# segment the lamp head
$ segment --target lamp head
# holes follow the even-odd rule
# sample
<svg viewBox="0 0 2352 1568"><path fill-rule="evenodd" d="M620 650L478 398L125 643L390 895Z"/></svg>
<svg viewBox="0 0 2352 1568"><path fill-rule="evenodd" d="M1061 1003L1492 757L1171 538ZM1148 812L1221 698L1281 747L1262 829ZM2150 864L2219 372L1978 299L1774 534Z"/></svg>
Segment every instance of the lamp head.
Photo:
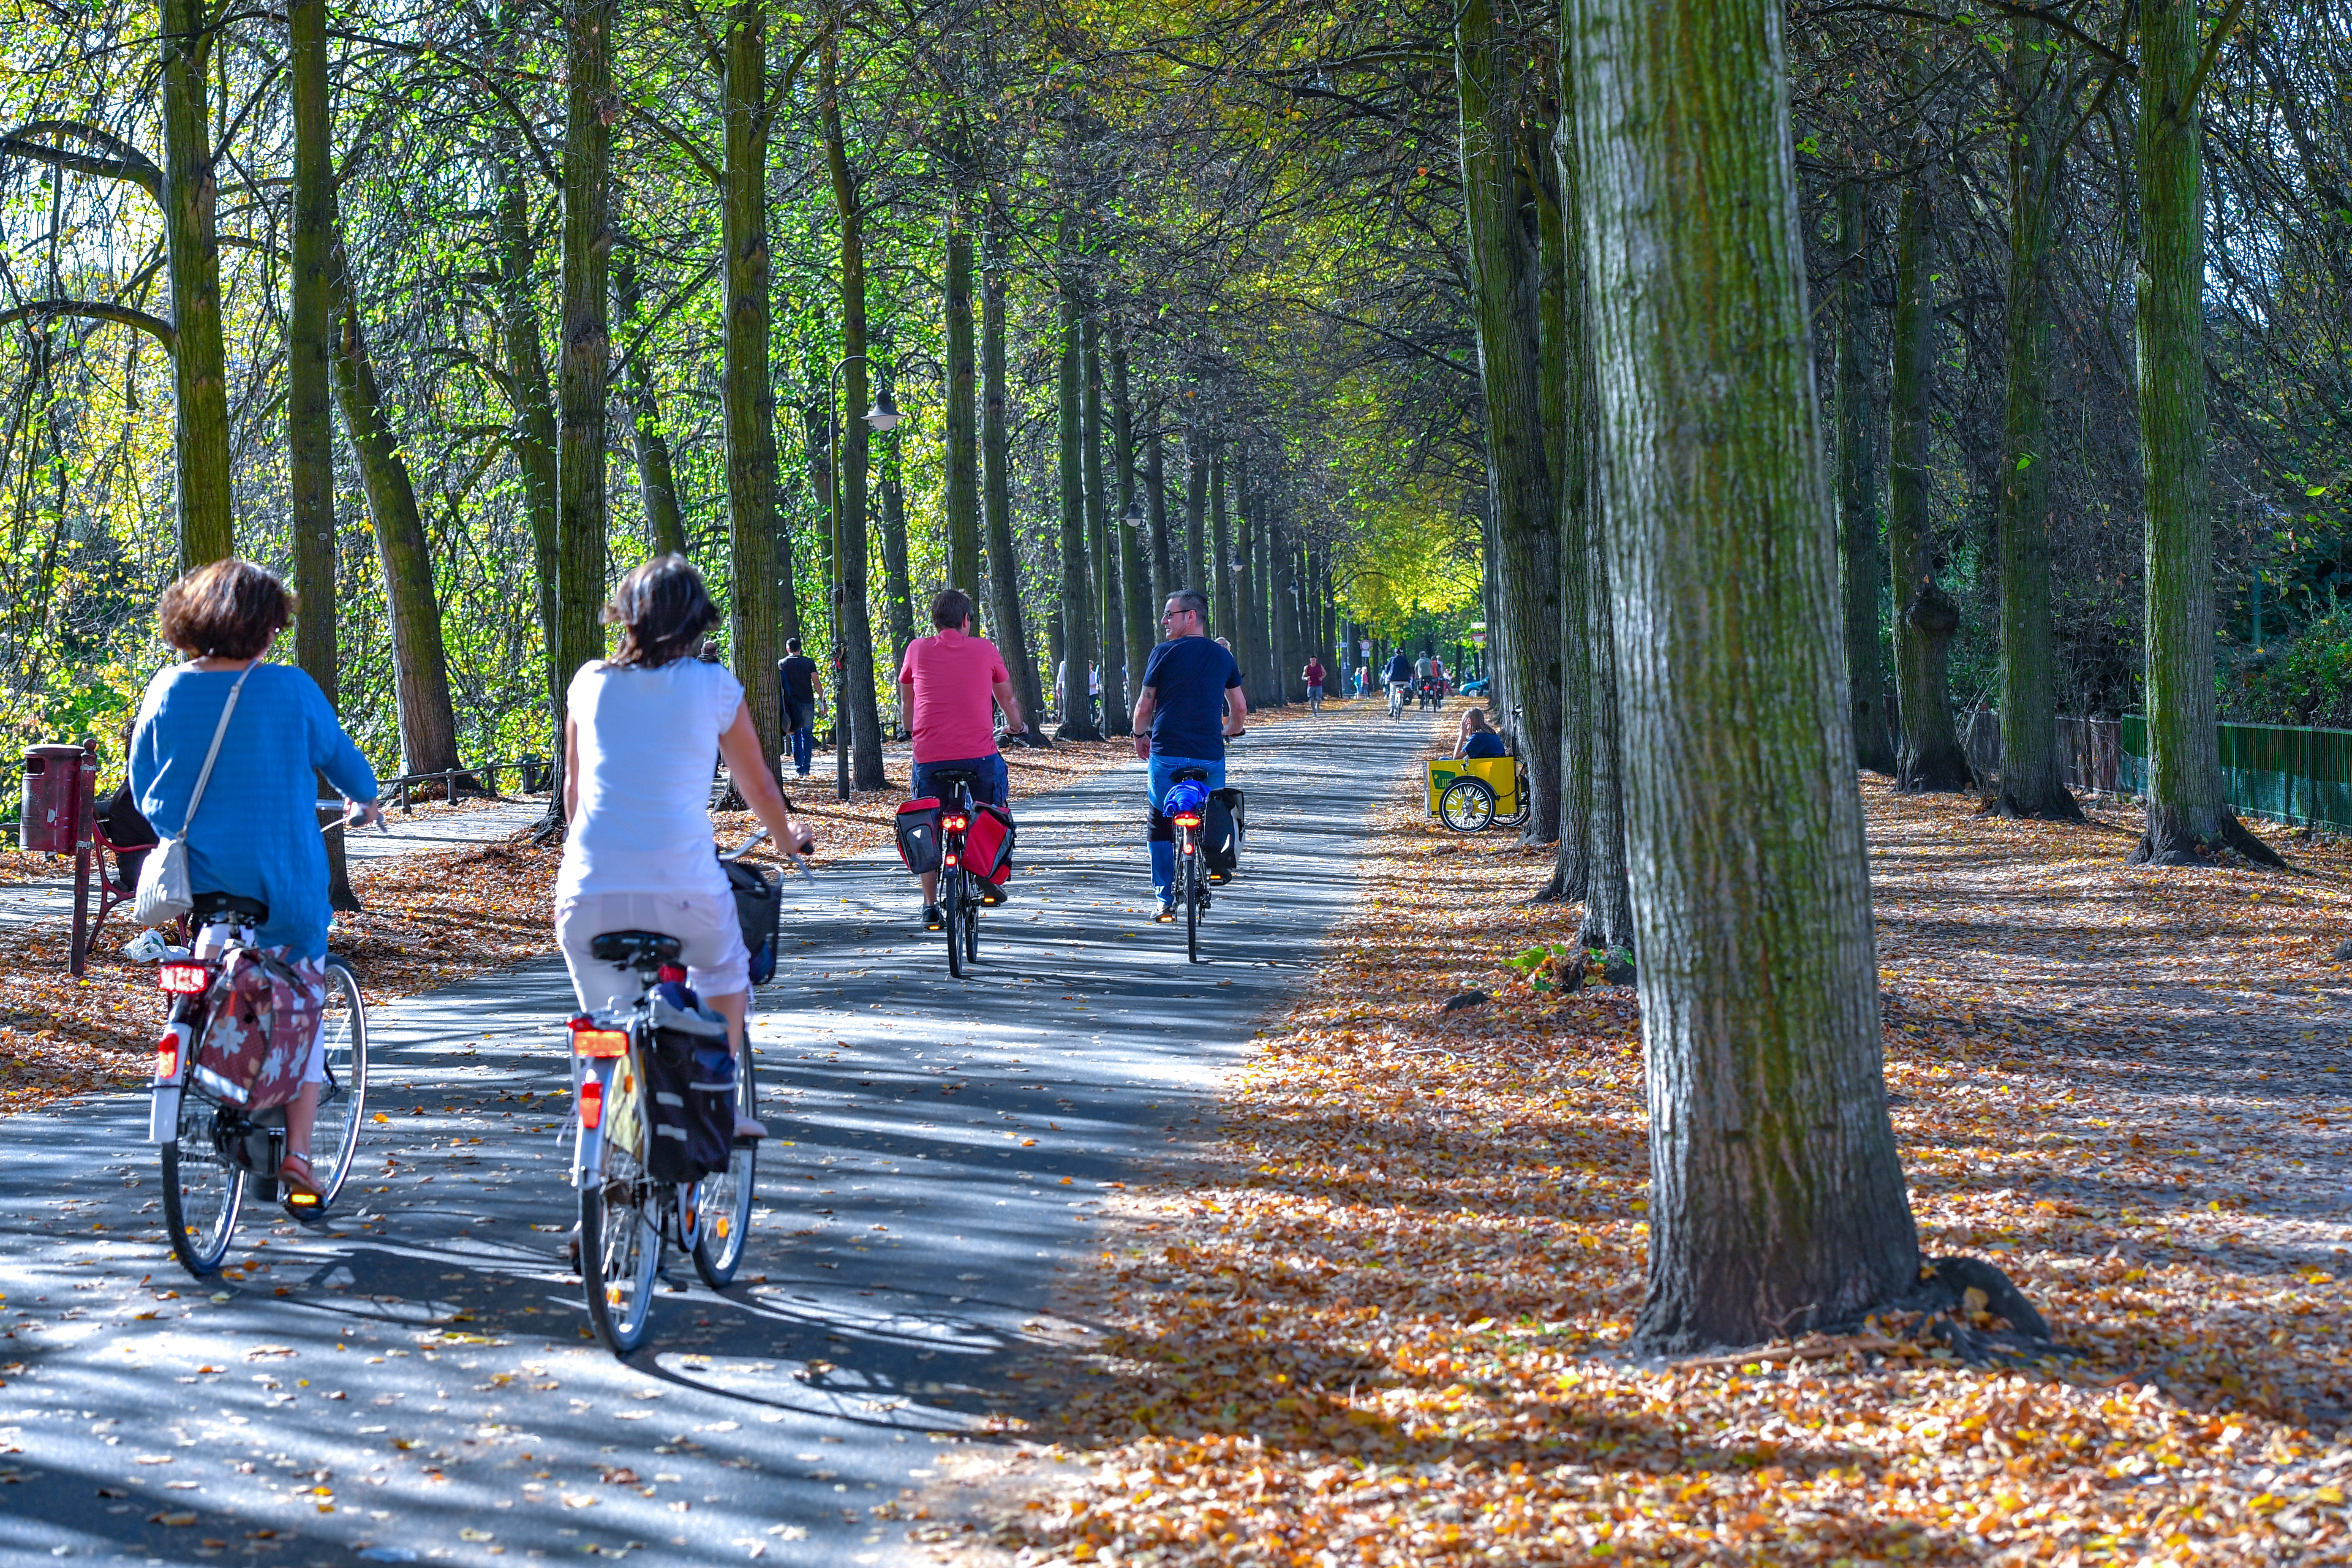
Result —
<svg viewBox="0 0 2352 1568"><path fill-rule="evenodd" d="M1122 518L1124 524L1132 529L1139 529L1145 521L1145 511L1140 498L1132 499Z"/></svg>
<svg viewBox="0 0 2352 1568"><path fill-rule="evenodd" d="M877 393L872 406L864 417L871 429L877 433L886 432L898 426L904 418L887 386Z"/></svg>

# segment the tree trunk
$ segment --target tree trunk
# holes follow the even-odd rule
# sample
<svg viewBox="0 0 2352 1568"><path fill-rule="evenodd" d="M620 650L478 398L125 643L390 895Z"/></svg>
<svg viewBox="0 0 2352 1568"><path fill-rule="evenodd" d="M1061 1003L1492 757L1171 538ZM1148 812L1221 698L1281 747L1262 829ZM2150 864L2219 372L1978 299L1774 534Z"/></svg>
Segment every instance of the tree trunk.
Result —
<svg viewBox="0 0 2352 1568"><path fill-rule="evenodd" d="M879 485L881 533L885 569L886 616L890 637L891 657L887 663L893 685L915 631L916 623L908 564L908 539L906 521L903 474L903 439L896 437L884 441Z"/></svg>
<svg viewBox="0 0 2352 1568"><path fill-rule="evenodd" d="M1127 703L1138 697L1143 669L1157 638L1155 626L1157 608L1151 598L1139 528L1129 526L1126 521L1137 503L1137 469L1128 354L1123 324L1116 314L1109 321L1113 458L1117 488L1114 534L1118 542L1121 596L1126 620ZM1131 721L1122 712L1123 733L1131 731Z"/></svg>
<svg viewBox="0 0 2352 1568"><path fill-rule="evenodd" d="M2226 799L2219 760L2213 636L2212 556L2202 292L2205 281L2200 65L2203 47L2195 0L2147 0L2142 9L2137 162L2139 185L2140 252L2136 279L2138 412L2144 468L2146 698L2149 755L2147 826L2132 863L2194 864L2228 847L2263 865L2283 864L2273 851L2239 824Z"/></svg>
<svg viewBox="0 0 2352 1568"><path fill-rule="evenodd" d="M1570 0L1602 439L1612 598L1624 704L1627 823L1651 1113L1650 1268L1635 1343L1654 1352L1753 1342L1850 1321L1916 1285L1919 1255L1884 1089L1864 832L1844 698L1834 533L1822 468L1779 6L1765 0Z"/></svg>
<svg viewBox="0 0 2352 1568"><path fill-rule="evenodd" d="M1202 595L1206 602L1213 605L1213 584L1205 567L1205 521L1213 464L1210 458L1209 437L1198 425L1187 427L1185 442L1186 484L1182 567L1177 586L1190 587Z"/></svg>
<svg viewBox="0 0 2352 1568"><path fill-rule="evenodd" d="M1084 466L1083 300L1075 275L1075 222L1065 216L1060 237L1064 272L1059 279L1058 310L1061 342L1057 373L1057 417L1062 581L1059 609L1064 653L1055 662L1060 723L1056 738L1094 742L1103 738L1088 710L1088 670L1096 653L1092 624L1093 596L1087 578L1088 549Z"/></svg>
<svg viewBox="0 0 2352 1568"><path fill-rule="evenodd" d="M1155 641L1157 637L1157 616L1163 610L1168 595L1183 584L1178 581L1172 563L1165 479L1164 439L1156 424L1147 438L1144 481L1150 557L1150 622Z"/></svg>
<svg viewBox="0 0 2352 1568"><path fill-rule="evenodd" d="M1541 280L1539 320L1543 336L1539 370L1549 463L1554 476L1559 532L1560 627L1560 816L1552 879L1536 896L1538 901L1583 901L1591 889L1595 790L1593 638L1606 632L1606 603L1592 586L1591 557L1600 542L1595 538L1591 366L1586 331L1585 269L1580 234L1570 233L1582 199L1570 115L1572 84L1562 71L1560 120L1552 126L1552 188L1538 181Z"/></svg>
<svg viewBox="0 0 2352 1568"><path fill-rule="evenodd" d="M404 773L436 773L458 767L456 730L439 605L430 552L409 469L383 412L382 395L359 316L355 287L338 226L332 237L328 272L337 295L332 304L340 323L332 360L333 377L350 441L357 456L384 580L394 656L395 685Z"/></svg>
<svg viewBox="0 0 2352 1568"><path fill-rule="evenodd" d="M860 197L847 163L840 110L836 38L828 38L821 51L821 110L829 172L840 227L840 281L843 324L842 420L838 440L841 468L835 479L837 504L834 519L836 583L835 651L835 704L849 724L852 770L844 786L874 791L886 787L867 595L867 484L870 430L862 416L868 405L867 327Z"/></svg>
<svg viewBox="0 0 2352 1568"><path fill-rule="evenodd" d="M1254 709L1277 700L1270 689L1270 671L1273 660L1271 629L1265 616L1264 527L1261 519L1255 517L1247 478L1246 449L1236 449L1231 469L1234 492L1234 556L1242 564L1234 584L1235 614L1232 636L1235 658L1244 676L1245 699Z"/></svg>
<svg viewBox="0 0 2352 1568"><path fill-rule="evenodd" d="M215 220L216 189L205 73L215 34L205 0L159 0L163 131L165 153L161 193L174 329L175 474L180 509L181 571L230 556L235 552L219 259Z"/></svg>
<svg viewBox="0 0 2352 1568"><path fill-rule="evenodd" d="M1235 554L1228 516L1230 467L1225 453L1225 439L1220 433L1210 439L1209 503L1213 557L1205 565L1211 582L1203 584L1214 608L1210 636L1224 637L1230 645L1240 616L1236 600L1237 578L1229 567Z"/></svg>
<svg viewBox="0 0 2352 1568"><path fill-rule="evenodd" d="M294 628L297 664L317 683L331 709L339 704L339 678L333 411L331 362L334 290L331 274L335 221L325 0L292 0L288 8L289 82L294 138L291 292L287 331L288 444L295 588L299 606ZM362 907L350 885L343 833L325 836L331 907L354 912Z"/></svg>
<svg viewBox="0 0 2352 1568"><path fill-rule="evenodd" d="M1095 624L1101 651L1101 727L1108 737L1125 737L1132 729L1125 701L1126 629L1113 530L1124 531L1109 518L1104 449L1107 436L1100 324L1097 299L1090 289L1083 300L1082 342L1084 386L1082 419L1087 513Z"/></svg>
<svg viewBox="0 0 2352 1568"><path fill-rule="evenodd" d="M562 322L558 360L557 589L558 675L564 681L605 650L600 613L604 601L608 520L605 459L607 450L610 346L607 301L609 298L611 118L616 108L611 72L614 0L565 0L566 95L563 185ZM564 740L559 731L554 742L561 756Z"/></svg>
<svg viewBox="0 0 2352 1568"><path fill-rule="evenodd" d="M550 820L560 820L568 673L562 661L561 616L557 590L560 574L557 438L554 412L531 280L535 250L530 222L528 191L518 149L509 144L499 148L498 176L500 185L499 231L501 301L500 334L506 388L515 419L511 443L521 484L523 509L532 541L536 597L542 639L552 742Z"/></svg>
<svg viewBox="0 0 2352 1568"><path fill-rule="evenodd" d="M972 299L974 252L971 216L975 196L967 163L960 160L948 210L945 268L946 437L943 447L945 583L977 597L980 583L979 434L976 405Z"/></svg>
<svg viewBox="0 0 2352 1568"><path fill-rule="evenodd" d="M1620 701L1620 665L1613 618L1610 548L1601 511L1602 480L1599 471L1599 430L1588 427L1593 469L1588 480L1592 515L1583 532L1586 619L1580 632L1591 669L1589 752L1592 776L1587 837L1588 871L1579 942L1581 946L1633 954L1639 948L1628 862L1624 776L1625 734ZM1598 389L1591 387L1591 417L1598 418Z"/></svg>
<svg viewBox="0 0 2352 1568"><path fill-rule="evenodd" d="M1500 577L1517 673L1512 698L1522 709L1517 728L1532 799L1521 842L1549 845L1559 837L1561 660L1553 630L1561 621L1559 515L1546 460L1546 437L1537 363L1539 350L1538 252L1532 231L1538 207L1519 156L1519 107L1509 93L1516 47L1496 25L1491 0L1469 0L1457 18L1455 42L1461 144L1473 310L1483 393L1484 423L1501 549Z"/></svg>
<svg viewBox="0 0 2352 1568"><path fill-rule="evenodd" d="M770 366L772 264L766 217L767 156L772 117L768 103L764 0L737 0L731 9L720 85L724 145L721 201L725 321L722 376L730 531L729 656L766 759L782 759L786 744L778 669L782 650L778 600L790 596L789 560L779 563L778 458L774 429L775 396Z"/></svg>
<svg viewBox="0 0 2352 1568"><path fill-rule="evenodd" d="M1025 720L1038 735L1044 733L1044 709L1035 662L1030 650L1019 592L1018 562L1012 533L1007 417L1006 354L1006 262L1003 212L992 197L984 214L982 321L982 493L988 544L988 591L995 640Z"/></svg>
<svg viewBox="0 0 2352 1568"><path fill-rule="evenodd" d="M654 554L687 553L687 542L677 498L671 454L661 427L658 405L644 343L626 353L628 389L625 403L629 414L632 453L637 471L649 547ZM623 248L612 258L614 302L624 331L638 325L643 293L631 254Z"/></svg>
<svg viewBox="0 0 2352 1568"><path fill-rule="evenodd" d="M1841 192L1837 387L1840 519L1844 580L1848 702L1859 765L1888 776L1895 773L1894 749L1885 725L1879 611L1883 574L1879 559L1879 528L1872 460L1874 444L1868 407L1871 392L1866 193L1860 180L1850 180Z"/></svg>
<svg viewBox="0 0 2352 1568"><path fill-rule="evenodd" d="M2010 60L2014 120L2010 139L2011 247L2005 336L2006 385L1999 500L2000 652L2000 780L1996 806L2003 816L2082 820L2082 812L2059 775L2054 687L2054 635L2050 601L2049 454L2047 450L2050 344L2053 310L2051 284L2061 166L2059 118L2067 90L2068 57L2049 27L2038 20L2012 16Z"/></svg>
<svg viewBox="0 0 2352 1568"><path fill-rule="evenodd" d="M1953 721L1948 674L1949 643L1958 626L1958 606L1936 582L1936 557L1929 514L1927 469L1936 333L1931 188L1925 145L1913 148L1921 168L1903 192L1898 217L1890 402L1891 423L1887 536L1893 592L1899 721L1897 787L1912 792L1968 790L1972 779Z"/></svg>

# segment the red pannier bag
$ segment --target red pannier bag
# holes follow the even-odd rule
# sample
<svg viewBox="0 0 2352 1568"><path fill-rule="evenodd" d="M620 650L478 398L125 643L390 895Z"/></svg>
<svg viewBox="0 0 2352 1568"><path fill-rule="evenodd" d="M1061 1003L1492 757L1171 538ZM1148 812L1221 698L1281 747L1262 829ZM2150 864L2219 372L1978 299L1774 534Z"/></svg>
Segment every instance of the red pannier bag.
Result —
<svg viewBox="0 0 2352 1568"><path fill-rule="evenodd" d="M210 1014L192 1069L196 1083L222 1100L251 1113L289 1104L298 1096L320 1022L322 998L281 960L256 949L240 947L233 952L211 991Z"/></svg>
<svg viewBox="0 0 2352 1568"><path fill-rule="evenodd" d="M1000 887L1009 880L1016 834L1013 819L1004 808L987 803L978 804L965 832L965 860L967 868Z"/></svg>
<svg viewBox="0 0 2352 1568"><path fill-rule="evenodd" d="M940 801L931 796L905 801L898 809L895 823L897 846L903 863L910 873L917 875L940 870L942 861L940 826Z"/></svg>

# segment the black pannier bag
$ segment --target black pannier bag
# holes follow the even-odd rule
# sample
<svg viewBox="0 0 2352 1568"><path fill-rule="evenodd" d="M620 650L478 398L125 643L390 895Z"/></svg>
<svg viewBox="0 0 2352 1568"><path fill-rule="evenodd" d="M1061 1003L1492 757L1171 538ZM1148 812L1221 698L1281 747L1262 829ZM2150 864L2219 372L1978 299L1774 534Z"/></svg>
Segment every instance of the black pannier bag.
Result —
<svg viewBox="0 0 2352 1568"><path fill-rule="evenodd" d="M646 1173L654 1182L694 1182L727 1168L733 1134L734 1089L731 1074L722 1082L697 1063L698 1050L725 1052L728 1034L723 1020L675 1008L656 1000L652 1047L643 1058Z"/></svg>
<svg viewBox="0 0 2352 1568"><path fill-rule="evenodd" d="M905 801L898 809L895 820L898 849L908 872L918 875L939 870L942 863L940 827L940 801L931 796Z"/></svg>
<svg viewBox="0 0 2352 1568"><path fill-rule="evenodd" d="M743 943L750 956L750 983L756 986L772 979L777 966L781 916L781 879L758 867L734 860L722 860L740 927Z"/></svg>
<svg viewBox="0 0 2352 1568"><path fill-rule="evenodd" d="M1202 850L1207 870L1230 873L1237 868L1239 854L1245 829L1244 796L1242 789L1228 786L1211 791L1202 823Z"/></svg>

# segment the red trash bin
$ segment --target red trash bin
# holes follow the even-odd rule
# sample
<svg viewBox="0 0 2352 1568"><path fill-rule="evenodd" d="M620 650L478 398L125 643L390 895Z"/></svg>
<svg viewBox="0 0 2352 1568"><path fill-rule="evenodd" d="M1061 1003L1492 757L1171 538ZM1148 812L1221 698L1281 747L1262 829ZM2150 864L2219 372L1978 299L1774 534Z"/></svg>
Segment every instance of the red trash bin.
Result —
<svg viewBox="0 0 2352 1568"><path fill-rule="evenodd" d="M52 744L32 747L24 754L19 847L27 851L70 853L88 840L94 816L96 758L79 746Z"/></svg>

